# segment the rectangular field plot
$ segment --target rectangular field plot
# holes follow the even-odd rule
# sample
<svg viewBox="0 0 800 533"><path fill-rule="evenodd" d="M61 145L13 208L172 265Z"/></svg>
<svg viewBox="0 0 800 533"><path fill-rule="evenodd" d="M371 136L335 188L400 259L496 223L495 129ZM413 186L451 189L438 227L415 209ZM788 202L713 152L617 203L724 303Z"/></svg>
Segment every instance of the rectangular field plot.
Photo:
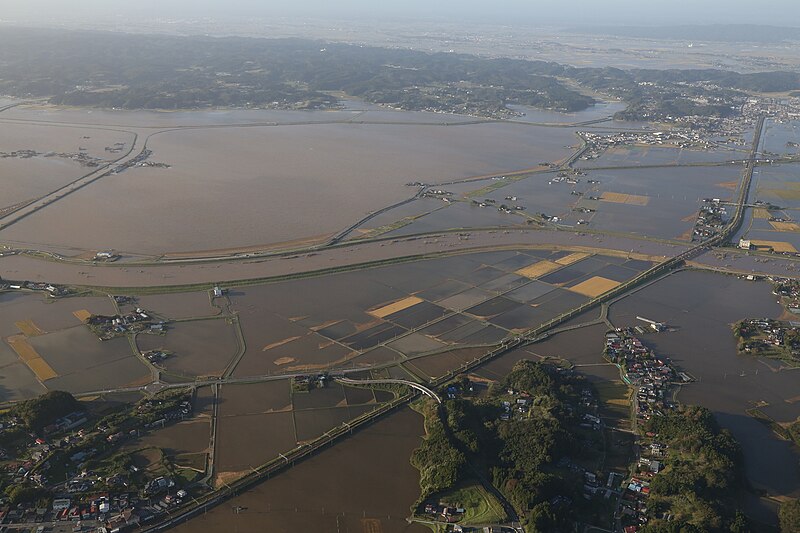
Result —
<svg viewBox="0 0 800 533"><path fill-rule="evenodd" d="M472 288L438 302L437 302L440 306L445 307L454 311L460 311L489 299L494 296L491 292L476 288Z"/></svg>
<svg viewBox="0 0 800 533"><path fill-rule="evenodd" d="M93 314L103 314L110 315L115 313L115 309L109 298L103 297L81 297L58 299L47 298L43 295L37 294L14 292L0 293L0 337L6 337L20 333L18 323L33 328L29 333L52 332L82 324L81 320L74 314L77 312L82 315L86 312Z"/></svg>
<svg viewBox="0 0 800 533"><path fill-rule="evenodd" d="M484 318L492 317L507 312L520 306L518 302L502 297L497 297L465 310L466 312L479 317Z"/></svg>
<svg viewBox="0 0 800 533"><path fill-rule="evenodd" d="M208 292L201 292L182 293L161 295L146 295L137 297L136 302L137 306L150 310L160 315L173 319L179 319L201 317L215 315L221 313L220 309L211 306L210 298Z"/></svg>
<svg viewBox="0 0 800 533"><path fill-rule="evenodd" d="M249 384L224 385L221 390L219 404L219 416L223 417L250 414L262 414L276 412L289 411L292 407L292 402L289 379L281 379L262 383Z"/></svg>
<svg viewBox="0 0 800 533"><path fill-rule="evenodd" d="M610 192L605 192L600 196L601 201L640 206L646 206L649 204L650 198L646 196L630 194L625 194Z"/></svg>
<svg viewBox="0 0 800 533"><path fill-rule="evenodd" d="M369 314L379 318L384 318L389 315L399 312L414 306L422 302L423 300L414 296L410 296L400 300L369 311Z"/></svg>
<svg viewBox="0 0 800 533"><path fill-rule="evenodd" d="M392 314L386 317L386 320L390 321L402 327L410 329L422 326L434 320L442 318L446 314L450 313L450 311L432 303L424 301L416 305L403 311Z"/></svg>
<svg viewBox="0 0 800 533"><path fill-rule="evenodd" d="M422 353L431 352L445 347L446 345L443 343L419 333L412 333L388 344L387 346L407 356L417 355Z"/></svg>
<svg viewBox="0 0 800 533"><path fill-rule="evenodd" d="M619 282L598 276L596 276L569 288L571 291L590 297L596 297L620 285Z"/></svg>
<svg viewBox="0 0 800 533"><path fill-rule="evenodd" d="M233 359L239 348L235 326L222 319L197 321L171 324L165 335L137 335L137 344L140 351L157 350L165 350L171 353L170 357L158 364L168 371L187 376L219 376Z"/></svg>
<svg viewBox="0 0 800 533"><path fill-rule="evenodd" d="M106 389L120 386L147 383L150 378L150 371L134 355L126 338L119 338L101 342L86 326L78 326L29 339L31 346L56 373L48 387L59 388L72 392L81 392Z"/></svg>
<svg viewBox="0 0 800 533"><path fill-rule="evenodd" d="M563 265L551 261L543 260L518 270L514 273L532 279L539 278L561 268Z"/></svg>
<svg viewBox="0 0 800 533"><path fill-rule="evenodd" d="M217 429L217 470L221 473L245 473L256 467L278 457L279 453L293 449L297 444L293 416L291 412L219 417Z"/></svg>
<svg viewBox="0 0 800 533"><path fill-rule="evenodd" d="M324 408L337 407L345 407L347 403L342 385L334 382L329 384L323 388L315 388L307 392L292 392L292 402L295 410Z"/></svg>

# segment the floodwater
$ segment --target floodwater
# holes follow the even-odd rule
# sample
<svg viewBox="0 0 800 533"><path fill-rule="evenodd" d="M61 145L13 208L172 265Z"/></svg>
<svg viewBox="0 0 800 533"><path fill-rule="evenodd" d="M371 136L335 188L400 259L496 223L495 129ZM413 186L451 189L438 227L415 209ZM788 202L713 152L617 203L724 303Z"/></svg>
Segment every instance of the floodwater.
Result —
<svg viewBox="0 0 800 533"><path fill-rule="evenodd" d="M404 185L414 181L436 182L530 168L542 161L557 161L567 156L577 141L572 130L505 123L452 124L427 123L417 114L405 121L378 123L317 123L298 111L292 125L262 126L256 120L248 126L226 126L224 120L212 125L179 127L166 131L152 130L146 146L154 152L149 161L168 164L170 168L138 167L104 178L3 230L1 238L48 248L109 249L142 254L245 248L304 240L320 240L348 226L373 211L414 196L416 189ZM198 113L197 121L203 124L205 113Z"/></svg>
<svg viewBox="0 0 800 533"><path fill-rule="evenodd" d="M800 121L775 122L771 120L766 123L764 133L764 137L761 145L761 149L771 153L782 154L796 154L800 153L800 147L788 143L796 143L800 142Z"/></svg>
<svg viewBox="0 0 800 533"><path fill-rule="evenodd" d="M738 320L749 317L779 317L782 312L767 282L750 282L735 277L696 271L675 274L611 306L610 317L615 326L632 326L637 324L636 315L663 322L677 328L676 332L647 335L641 339L659 354L670 357L680 369L698 379L680 390L679 399L682 403L704 405L714 412L722 426L730 430L743 446L747 477L755 487L766 490L770 495L797 497L800 493L800 473L797 466L800 455L796 447L779 439L764 425L747 415L745 411L758 405L778 422L793 422L800 414L800 405L796 401L800 383L800 371L780 368L778 364L749 356L737 355L731 324Z"/></svg>
<svg viewBox="0 0 800 533"><path fill-rule="evenodd" d="M596 120L612 116L619 111L623 110L628 106L624 102L611 101L607 102L599 102L582 111L567 113L550 110L539 109L526 106L513 105L508 107L514 111L524 113L523 117L515 117L513 120L532 123L557 124L572 124Z"/></svg>
<svg viewBox="0 0 800 533"><path fill-rule="evenodd" d="M358 432L345 440L248 491L175 529L179 532L204 531L210 533L228 533L232 531L268 531L272 533L307 531L333 531L356 533L379 531L383 533L423 533L429 529L418 525L409 525L405 519L410 513L410 507L419 493L419 474L408 461L412 451L418 446L423 433L421 416L405 408ZM231 508L240 508L240 513L232 513Z"/></svg>
<svg viewBox="0 0 800 533"><path fill-rule="evenodd" d="M574 166L589 169L598 167L613 166L671 165L712 162L722 162L744 158L746 152L719 149L711 150L689 149L656 146L630 147L613 147L604 152L599 158L591 160L579 160Z"/></svg>
<svg viewBox="0 0 800 533"><path fill-rule="evenodd" d="M84 166L69 157L83 153L102 162L117 159L121 154L108 153L105 149L119 142L125 143L128 148L134 137L129 133L115 130L68 127L51 127L44 125L36 125L0 122L0 153L10 154L12 152L31 150L41 154L30 158L12 157L0 157L0 176L2 176L2 195L0 195L0 209L31 200L51 192L90 172L94 169Z"/></svg>
<svg viewBox="0 0 800 533"><path fill-rule="evenodd" d="M30 321L43 332L57 332L66 328L80 327L80 321L71 313L84 309L97 314L113 314L113 306L108 298L71 298L55 300L47 299L43 294L21 293L2 293L0 297L0 340L20 333L17 322ZM46 392L45 388L6 342L0 341L0 401L27 399ZM143 369L124 361L107 366L82 380L84 387L103 379L101 375L110 370L118 370L124 366L129 371L132 367L134 376ZM48 386L62 385L71 386L72 381L81 376L79 372L71 378L56 378L47 382ZM78 350L77 355L68 354L73 358L74 366L85 364L82 350ZM92 349L100 342L95 338L88 341L93 344ZM65 372L72 373L72 369L65 369ZM96 388L104 388L101 383ZM56 360L52 364L58 366Z"/></svg>
<svg viewBox="0 0 800 533"><path fill-rule="evenodd" d="M185 376L220 376L238 351L237 335L233 325L222 319L214 319L175 323L169 326L165 335L138 335L136 341L140 351L157 350L164 350L171 352L171 356L158 364L169 372Z"/></svg>

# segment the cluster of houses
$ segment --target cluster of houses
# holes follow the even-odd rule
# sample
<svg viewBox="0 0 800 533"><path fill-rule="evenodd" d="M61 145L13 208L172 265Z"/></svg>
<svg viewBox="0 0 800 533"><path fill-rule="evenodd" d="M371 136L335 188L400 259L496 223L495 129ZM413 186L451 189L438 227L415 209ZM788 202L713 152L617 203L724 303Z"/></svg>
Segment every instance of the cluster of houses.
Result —
<svg viewBox="0 0 800 533"><path fill-rule="evenodd" d="M721 200L716 198L705 198L701 207L692 234L692 241L701 241L717 235L722 231L725 225L727 213L725 207L721 204Z"/></svg>
<svg viewBox="0 0 800 533"><path fill-rule="evenodd" d="M509 399L501 400L501 409L500 420L507 421L513 419L515 416L521 418L526 417L530 409L532 399L528 393L523 391L517 391L513 389L508 389L507 393L511 398Z"/></svg>
<svg viewBox="0 0 800 533"><path fill-rule="evenodd" d="M631 145L654 146L663 145L682 148L709 149L713 147L714 143L706 138L702 131L694 131L677 129L668 131L652 131L630 132L602 133L583 131L577 133L586 141L587 148L581 156L581 160L591 160L599 158L606 149L613 147Z"/></svg>
<svg viewBox="0 0 800 533"><path fill-rule="evenodd" d="M447 523L453 523L461 520L465 512L464 508L458 505L454 505L441 502L437 504L430 503L425 505L424 509L424 513L432 517L436 520L440 520Z"/></svg>
<svg viewBox="0 0 800 533"><path fill-rule="evenodd" d="M4 476L9 485L33 484L57 494L50 507L40 508L33 504L21 504L12 508L0 500L0 523L9 524L28 522L80 521L92 526L92 531L101 526L110 531L148 520L181 503L187 496L186 491L179 488L172 479L163 476L143 480L140 493L135 492L131 476L140 471L136 466L130 466L130 471L108 472L93 471L86 468L88 459L102 456L104 452L116 450L123 440L139 436L142 430L164 427L169 421L180 420L192 415L193 408L190 400L180 399L170 401L154 399L139 404L135 413L159 419L149 423L139 422L139 427L123 431L116 430L100 425L92 429L83 426L88 422L86 412L75 412L63 417L45 429L44 436L33 439L16 453L21 459L9 459L7 453ZM61 473L58 479L48 480L52 456L67 449L66 462L76 473L65 481ZM11 430L23 423L7 415L2 421L3 430ZM97 444L97 433L104 437L105 444Z"/></svg>
<svg viewBox="0 0 800 533"><path fill-rule="evenodd" d="M658 442L656 434L648 433L646 442L639 447L640 453L635 473L624 485L615 518L619 520L625 533L634 533L647 524L648 520L646 515L648 507L648 501L650 494L650 486L652 479L662 471L664 467L663 461L667 454L667 446Z"/></svg>
<svg viewBox="0 0 800 533"><path fill-rule="evenodd" d="M108 340L131 333L138 333L145 332L157 334L163 333L166 329L166 322L157 319L150 313L140 308L136 308L135 311L124 314L112 315L91 315L86 319L86 323L98 337L101 340Z"/></svg>
<svg viewBox="0 0 800 533"><path fill-rule="evenodd" d="M758 319L745 319L738 324L739 350L745 353L760 353L770 351L787 352L792 358L800 360L800 322L792 321L782 321L765 318Z"/></svg>
<svg viewBox="0 0 800 533"><path fill-rule="evenodd" d="M102 160L88 155L85 148L79 148L79 153L64 153L50 152L42 153L34 150L26 149L7 152L0 152L0 159L10 158L23 159L29 159L39 157L68 159L79 163L81 166L94 168L99 166Z"/></svg>
<svg viewBox="0 0 800 533"><path fill-rule="evenodd" d="M525 207L521 205L508 205L504 203L497 206L498 211L508 214L517 211L524 211ZM498 203L495 199L486 198L482 201L476 200L472 200L471 205L483 208L490 206L490 205L494 206ZM508 198L516 198L515 196L505 197Z"/></svg>
<svg viewBox="0 0 800 533"><path fill-rule="evenodd" d="M26 281L18 282L0 279L0 291L5 290L20 291L25 290L45 292L49 297L55 298L67 295L70 292L68 288L61 286L44 282L34 282Z"/></svg>
<svg viewBox="0 0 800 533"><path fill-rule="evenodd" d="M148 361L154 364L162 362L168 358L172 355L170 352L163 350L149 350L142 354Z"/></svg>
<svg viewBox="0 0 800 533"><path fill-rule="evenodd" d="M130 492L115 493L101 492L77 498L69 497L55 498L49 508L26 508L0 507L0 523L12 526L16 523L41 523L72 522L74 531L96 531L113 532L137 526L165 512L170 508L179 505L189 494L184 490L170 490L170 480L165 480L165 487L158 498L141 498L138 494Z"/></svg>
<svg viewBox="0 0 800 533"><path fill-rule="evenodd" d="M440 189L429 189L424 192L423 197L428 198L439 199L447 203L452 202L451 198L454 194L452 192Z"/></svg>
<svg viewBox="0 0 800 533"><path fill-rule="evenodd" d="M774 285L773 294L780 297L785 306L793 313L800 314L800 281L792 279L776 278L770 278Z"/></svg>
<svg viewBox="0 0 800 533"><path fill-rule="evenodd" d="M637 389L636 396L636 416L640 419L647 420L655 413L661 412L665 409L670 407L665 395L678 375L667 359L658 357L637 338L632 335L632 330L628 328L619 328L606 334L605 355L613 362L621 366L625 373L624 379Z"/></svg>

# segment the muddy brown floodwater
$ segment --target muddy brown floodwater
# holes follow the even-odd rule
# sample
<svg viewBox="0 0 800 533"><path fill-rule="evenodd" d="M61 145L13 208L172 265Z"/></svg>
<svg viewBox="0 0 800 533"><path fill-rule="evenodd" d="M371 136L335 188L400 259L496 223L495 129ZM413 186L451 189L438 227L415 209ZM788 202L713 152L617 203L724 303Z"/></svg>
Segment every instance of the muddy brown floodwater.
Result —
<svg viewBox="0 0 800 533"><path fill-rule="evenodd" d="M371 212L413 196L418 189L405 186L412 181L436 182L535 167L542 161L563 160L578 141L571 129L492 123L443 126L410 122L391 124L313 124L241 127L210 127L206 129L180 129L154 133L146 142L153 162L169 164L171 168L137 167L102 179L3 230L3 239L43 246L56 245L88 250L112 249L147 254L240 248L309 239L319 240L350 225ZM302 113L295 120L305 120Z"/></svg>
<svg viewBox="0 0 800 533"><path fill-rule="evenodd" d="M421 417L409 409L404 409L358 432L351 437L263 483L243 494L176 528L176 532L226 533L252 531L267 531L271 533L314 531L349 533L377 532L384 533L423 533L430 530L420 525L411 525L406 522L411 506L419 494L419 474L409 463L410 454L419 444L423 430Z"/></svg>
<svg viewBox="0 0 800 533"><path fill-rule="evenodd" d="M782 311L767 282L751 282L731 276L694 271L676 273L611 306L610 319L617 327L637 325L636 315L664 322L678 331L644 336L642 340L659 354L669 357L682 369L698 379L680 390L679 399L682 403L704 405L713 411L721 425L731 431L743 447L746 473L751 484L773 496L797 498L800 494L799 452L797 448L775 436L770 429L747 414L746 410L765 404L761 409L780 422L794 421L800 414L800 404L796 401L800 383L800 370L784 369L770 360L738 355L730 324L747 317L779 317ZM749 511L757 517L769 521L774 521L774 511L767 502L751 501Z"/></svg>

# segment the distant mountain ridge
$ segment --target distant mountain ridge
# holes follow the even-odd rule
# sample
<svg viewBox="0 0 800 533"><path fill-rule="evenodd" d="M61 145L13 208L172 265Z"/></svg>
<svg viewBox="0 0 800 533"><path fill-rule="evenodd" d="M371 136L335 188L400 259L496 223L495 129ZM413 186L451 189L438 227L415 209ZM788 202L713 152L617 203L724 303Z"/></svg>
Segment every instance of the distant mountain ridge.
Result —
<svg viewBox="0 0 800 533"><path fill-rule="evenodd" d="M720 24L718 25L680 25L658 26L609 26L593 27L574 27L567 30L572 33L591 35L605 35L623 37L663 40L707 41L718 42L740 42L772 44L790 41L800 41L800 28L792 27L743 24Z"/></svg>

